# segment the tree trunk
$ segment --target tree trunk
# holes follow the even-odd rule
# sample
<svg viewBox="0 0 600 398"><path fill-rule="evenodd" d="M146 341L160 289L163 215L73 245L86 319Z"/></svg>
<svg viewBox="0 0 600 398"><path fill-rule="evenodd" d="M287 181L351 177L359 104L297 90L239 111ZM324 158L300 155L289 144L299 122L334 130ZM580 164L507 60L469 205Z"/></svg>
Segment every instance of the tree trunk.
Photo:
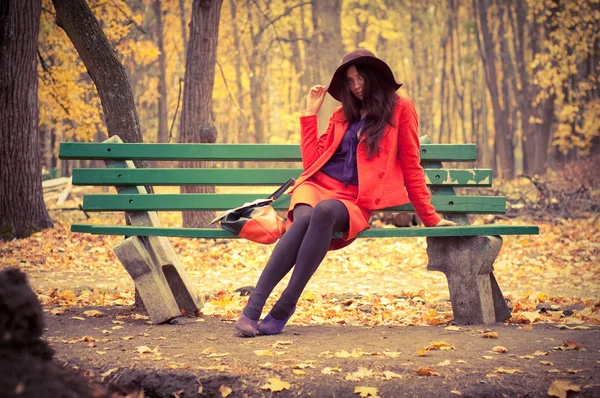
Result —
<svg viewBox="0 0 600 398"><path fill-rule="evenodd" d="M185 11L184 0L179 0L180 15L181 29L182 35L183 51L184 57L186 56L187 52L188 45L187 40L187 26L186 22ZM185 57L184 60L185 62Z"/></svg>
<svg viewBox="0 0 600 398"><path fill-rule="evenodd" d="M312 56L312 62L308 62L306 63L310 73L311 82L311 86L317 84L321 84L321 61L319 49L320 48L319 41L319 37L320 27L317 12L317 4L318 0L312 0L311 6L312 37L308 46L308 51ZM303 113L304 109L301 110Z"/></svg>
<svg viewBox="0 0 600 398"><path fill-rule="evenodd" d="M524 0L516 0L515 18L511 18L513 25L513 36L517 69L521 88L516 97L521 117L523 160L523 173L527 175L531 175L533 171L534 162L537 145L534 134L535 129L530 120L533 115L533 109L531 104L533 100L531 93L530 76L527 71L527 63L525 57L526 46L525 41L525 28L530 31L528 37L533 45L535 38L531 35L535 30L535 22L526 20L527 12ZM532 53L531 58L535 57L535 53L537 45L531 47ZM512 10L509 6L509 17Z"/></svg>
<svg viewBox="0 0 600 398"><path fill-rule="evenodd" d="M476 0L473 0L473 7L478 17L479 27L483 41L483 43L480 47L480 54L483 64L486 84L490 94L494 115L494 147L497 159L499 160L498 168L502 177L506 179L511 179L514 175L514 165L511 139L507 121L508 114L502 105L500 99L501 94L498 86L496 65L495 42L489 29L487 12L489 0L484 2L477 7ZM508 99L503 99L505 104Z"/></svg>
<svg viewBox="0 0 600 398"><path fill-rule="evenodd" d="M236 142L246 143L248 141L247 120L245 110L244 91L242 81L241 49L240 40L237 24L237 6L235 0L230 0L232 32L234 41L234 49L236 53L235 61L235 71L236 97L238 109L237 111L236 136ZM244 166L244 161L238 161L238 167L243 168Z"/></svg>
<svg viewBox="0 0 600 398"><path fill-rule="evenodd" d="M154 0L153 7L156 19L156 26L157 44L159 52L159 65L158 88L159 95L158 100L158 123L157 142L162 143L168 142L168 120L167 103L166 76L166 55L163 40L163 26L162 19L161 0Z"/></svg>
<svg viewBox="0 0 600 398"><path fill-rule="evenodd" d="M142 142L142 135L129 80L128 79L125 70L85 0L52 0L56 11L56 24L65 31L74 45L96 86L100 97L107 126L109 136L117 135L125 142Z"/></svg>
<svg viewBox="0 0 600 398"><path fill-rule="evenodd" d="M496 0L496 5L498 12L498 37L500 44L500 56L503 80L502 78L501 90L502 94L501 99L504 106L503 131L502 140L504 141L502 151L500 154L502 162L509 167L510 173L502 176L508 179L514 178L515 172L515 165L514 146L513 139L516 126L514 122L513 115L514 111L510 93L510 89L513 88L513 94L517 93L516 75L509 51L508 46L505 29L506 22L504 16L506 4Z"/></svg>
<svg viewBox="0 0 600 398"><path fill-rule="evenodd" d="M445 100L446 96L445 89L446 91L447 48L447 44L452 35L452 14L451 5L450 3L446 10L447 14L445 28L440 39L440 43L439 47L442 54L441 72L440 91L440 114L439 137L438 142L442 143L445 130L448 132L448 137L445 142L449 143L451 142L449 121L451 120L449 107ZM449 52L453 52L453 48L451 47ZM449 122L446 127L445 122Z"/></svg>
<svg viewBox="0 0 600 398"><path fill-rule="evenodd" d="M318 45L320 57L320 74L322 81L313 83L316 84L328 85L344 54L344 50L341 33L341 0L321 1L318 0L313 2L313 12L318 18L318 22L320 29L320 40ZM331 114L340 103L327 94L318 115L319 127L319 131L322 132L326 130Z"/></svg>
<svg viewBox="0 0 600 398"><path fill-rule="evenodd" d="M217 132L212 119L212 96L214 81L220 10L222 5L222 0L194 0L192 7L192 17L190 29L190 37L186 59L186 69L184 86L182 119L179 139L181 143L216 143ZM208 226L213 216L212 212L204 212L184 211L183 216L183 226L188 227L195 227ZM201 193L214 192L214 186L181 186L181 193ZM209 163L202 161L181 161L179 167L206 167Z"/></svg>
<svg viewBox="0 0 600 398"><path fill-rule="evenodd" d="M41 0L21 2L14 0L3 0L0 6L0 233L0 239L25 238L33 233L54 226L44 204L42 187L41 164L39 155L38 104L37 45L41 10Z"/></svg>

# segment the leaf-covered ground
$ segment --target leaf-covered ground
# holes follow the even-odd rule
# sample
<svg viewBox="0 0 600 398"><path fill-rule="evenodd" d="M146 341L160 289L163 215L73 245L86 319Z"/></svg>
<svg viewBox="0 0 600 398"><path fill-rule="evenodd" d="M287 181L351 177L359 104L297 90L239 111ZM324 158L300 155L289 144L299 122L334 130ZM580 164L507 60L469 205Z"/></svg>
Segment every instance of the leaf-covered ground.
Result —
<svg viewBox="0 0 600 398"><path fill-rule="evenodd" d="M298 324L405 325L436 325L451 322L452 316L446 280L442 273L427 271L426 238L404 239L360 239L342 250L330 252L307 287L292 323ZM501 220L505 224L535 224L540 226L540 236L505 236L503 247L495 264L495 274L501 288L514 307L512 323L543 322L600 325L600 221L591 217L540 222L520 218ZM0 243L1 267L16 266L26 271L42 302L48 305L72 306L132 304L133 300L133 282L110 249L123 238L70 233L70 222L123 223L118 214L92 215L92 219L86 220L81 212L52 212L58 219L54 229L44 231L26 239ZM238 316L248 298L233 291L241 287L253 286L270 254L272 247L241 240L215 240L171 238L173 245L194 284L206 302L203 313L233 320ZM163 223L175 225L179 222L173 213L162 214ZM287 277L276 289L267 309L285 286ZM482 223L482 219L474 219L475 223Z"/></svg>

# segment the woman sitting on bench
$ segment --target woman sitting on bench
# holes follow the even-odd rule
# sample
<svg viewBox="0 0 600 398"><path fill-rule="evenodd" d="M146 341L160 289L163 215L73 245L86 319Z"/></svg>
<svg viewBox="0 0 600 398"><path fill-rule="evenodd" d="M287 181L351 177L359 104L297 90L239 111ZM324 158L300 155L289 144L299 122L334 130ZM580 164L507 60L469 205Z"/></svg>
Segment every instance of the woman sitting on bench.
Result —
<svg viewBox="0 0 600 398"><path fill-rule="evenodd" d="M394 93L402 85L397 83L389 66L368 50L358 49L344 56L328 87L317 85L311 88L308 95L305 115L301 119L301 149L304 171L290 191L292 195L288 215L288 228L274 249L245 308L234 326L243 336L254 337L258 332L268 335L279 334L294 312L302 292L328 251L348 246L362 230L369 228L369 218L374 210L411 203L425 226L454 226L454 222L442 219L431 205L423 170L420 164L419 142L417 133L418 119L413 101ZM318 138L317 114L323 102L326 92L343 104L331 116L326 132ZM259 323L262 310L270 293L295 264L295 267L288 285L266 318ZM333 232L342 232L342 238L332 238Z"/></svg>

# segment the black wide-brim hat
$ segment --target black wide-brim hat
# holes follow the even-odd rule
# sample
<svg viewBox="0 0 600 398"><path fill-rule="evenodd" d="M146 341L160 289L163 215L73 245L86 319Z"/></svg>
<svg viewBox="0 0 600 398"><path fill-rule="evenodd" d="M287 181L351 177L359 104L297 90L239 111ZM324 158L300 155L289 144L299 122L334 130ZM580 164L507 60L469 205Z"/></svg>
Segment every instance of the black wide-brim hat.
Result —
<svg viewBox="0 0 600 398"><path fill-rule="evenodd" d="M375 56L371 51L364 49L357 49L348 53L342 58L341 63L334 73L330 83L329 84L327 90L334 99L341 102L341 93L345 86L345 72L350 65L366 65L374 67L382 73L385 81L389 82L390 88L394 91L398 90L403 85L395 80L392 70L385 62Z"/></svg>

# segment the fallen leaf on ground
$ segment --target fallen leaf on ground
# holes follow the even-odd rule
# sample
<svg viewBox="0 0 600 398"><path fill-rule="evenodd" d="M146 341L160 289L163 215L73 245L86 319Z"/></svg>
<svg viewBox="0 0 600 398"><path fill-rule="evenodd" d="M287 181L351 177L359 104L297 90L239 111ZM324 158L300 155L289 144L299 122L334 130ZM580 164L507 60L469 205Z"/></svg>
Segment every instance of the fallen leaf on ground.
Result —
<svg viewBox="0 0 600 398"><path fill-rule="evenodd" d="M591 329L590 327L582 325L579 325L571 327L567 325L561 324L557 325L556 326L561 329L576 330L587 330Z"/></svg>
<svg viewBox="0 0 600 398"><path fill-rule="evenodd" d="M584 370L582 369L567 369L567 373L574 374L578 373Z"/></svg>
<svg viewBox="0 0 600 398"><path fill-rule="evenodd" d="M267 389L272 391L273 392L277 392L289 389L291 387L290 383L286 382L283 381L278 378L267 378L267 383L259 387L262 389L267 390Z"/></svg>
<svg viewBox="0 0 600 398"><path fill-rule="evenodd" d="M105 372L100 375L102 377L106 377L118 370L118 368L112 368Z"/></svg>
<svg viewBox="0 0 600 398"><path fill-rule="evenodd" d="M561 398L566 398L568 391L572 391L576 392L581 391L580 386L572 384L569 380L554 380L550 386L548 391L548 395L551 396Z"/></svg>
<svg viewBox="0 0 600 398"><path fill-rule="evenodd" d="M402 375L396 373L391 371L384 371L383 374L385 380L389 380L393 378L402 378Z"/></svg>
<svg viewBox="0 0 600 398"><path fill-rule="evenodd" d="M402 354L399 352L384 351L381 353L385 356L391 357L392 358L396 358L400 356Z"/></svg>
<svg viewBox="0 0 600 398"><path fill-rule="evenodd" d="M420 349L417 353L419 354L417 355L421 357L426 355L428 351L429 350L424 349Z"/></svg>
<svg viewBox="0 0 600 398"><path fill-rule="evenodd" d="M224 353L212 353L207 356L209 357L221 357L228 356L231 354L226 352Z"/></svg>
<svg viewBox="0 0 600 398"><path fill-rule="evenodd" d="M430 376L439 375L439 373L432 369L428 367L421 367L415 371L417 375L422 376Z"/></svg>
<svg viewBox="0 0 600 398"><path fill-rule="evenodd" d="M202 355L208 355L214 352L214 347L209 347L207 348L202 351L201 352Z"/></svg>
<svg viewBox="0 0 600 398"><path fill-rule="evenodd" d="M448 326L444 328L445 330L454 331L458 331L462 330L461 327L457 326Z"/></svg>
<svg viewBox="0 0 600 398"><path fill-rule="evenodd" d="M373 387L369 387L359 386L360 387L355 387L354 392L355 393L360 395L360 397L371 397L375 398L378 397L378 388Z"/></svg>
<svg viewBox="0 0 600 398"><path fill-rule="evenodd" d="M444 361L439 363L435 366L447 366L451 364L451 361L450 360L446 360Z"/></svg>
<svg viewBox="0 0 600 398"><path fill-rule="evenodd" d="M56 316L60 315L64 315L66 308L62 307L58 307L60 308L55 308L50 311L52 315L56 315Z"/></svg>
<svg viewBox="0 0 600 398"><path fill-rule="evenodd" d="M314 365L310 364L300 363L301 364L296 364L292 365L292 368L297 369L314 368Z"/></svg>
<svg viewBox="0 0 600 398"><path fill-rule="evenodd" d="M492 351L498 353L507 353L508 351L508 349L506 347L502 346L496 346L494 347L493 347Z"/></svg>
<svg viewBox="0 0 600 398"><path fill-rule="evenodd" d="M373 371L365 368L363 367L359 367L359 369L355 372L350 373L346 375L345 380L354 381L359 381L363 378L366 377L370 377L373 375Z"/></svg>
<svg viewBox="0 0 600 398"><path fill-rule="evenodd" d="M519 373L523 373L523 371L519 369L506 369L502 367L499 368L495 370L496 373L510 374Z"/></svg>
<svg viewBox="0 0 600 398"><path fill-rule="evenodd" d="M326 367L320 371L324 374L330 375L334 373L338 373L342 371L342 369L338 367L330 368L332 367Z"/></svg>
<svg viewBox="0 0 600 398"><path fill-rule="evenodd" d="M536 351L531 355L536 356L545 356L549 354L549 352L537 350L538 351Z"/></svg>
<svg viewBox="0 0 600 398"><path fill-rule="evenodd" d="M425 350L446 350L455 349L455 346L445 342L441 341L432 341L426 348L425 346Z"/></svg>
<svg viewBox="0 0 600 398"><path fill-rule="evenodd" d="M550 366L554 365L553 364L553 362L549 361L540 361L540 364Z"/></svg>
<svg viewBox="0 0 600 398"><path fill-rule="evenodd" d="M521 312L517 314L517 317L521 317L526 319L529 323L533 323L536 321L541 320L541 316L540 313L536 312Z"/></svg>
<svg viewBox="0 0 600 398"><path fill-rule="evenodd" d="M490 332L484 332L481 337L484 338L498 338L498 332L492 331L488 331Z"/></svg>
<svg viewBox="0 0 600 398"><path fill-rule="evenodd" d="M88 317L103 317L105 314L103 312L96 310L86 310L88 311L84 311L83 314Z"/></svg>
<svg viewBox="0 0 600 398"><path fill-rule="evenodd" d="M306 374L306 372L302 370L297 369L293 369L292 372L297 375L302 375Z"/></svg>
<svg viewBox="0 0 600 398"><path fill-rule="evenodd" d="M219 393L220 392L222 397L224 398L228 396L232 393L232 389L229 387L225 385L221 385L219 389Z"/></svg>
<svg viewBox="0 0 600 398"><path fill-rule="evenodd" d="M563 342L563 346L564 346L568 349L576 350L580 350L582 349L576 342L568 340L567 340Z"/></svg>
<svg viewBox="0 0 600 398"><path fill-rule="evenodd" d="M527 326L523 326L519 328L519 329L527 331L531 331L533 330L533 326L531 325L525 325Z"/></svg>
<svg viewBox="0 0 600 398"><path fill-rule="evenodd" d="M361 351L357 351L356 349L353 349L351 353L345 350L342 350L333 354L337 357L344 358L348 358L350 357L357 358L362 356L366 354L365 353Z"/></svg>
<svg viewBox="0 0 600 398"><path fill-rule="evenodd" d="M137 352L141 354L147 353L151 353L154 351L147 346L140 346L136 348Z"/></svg>
<svg viewBox="0 0 600 398"><path fill-rule="evenodd" d="M269 350L256 350L254 351L255 355L260 356L273 356L273 353Z"/></svg>
<svg viewBox="0 0 600 398"><path fill-rule="evenodd" d="M462 392L461 392L457 390L452 390L450 391L452 394L459 395L463 395Z"/></svg>

